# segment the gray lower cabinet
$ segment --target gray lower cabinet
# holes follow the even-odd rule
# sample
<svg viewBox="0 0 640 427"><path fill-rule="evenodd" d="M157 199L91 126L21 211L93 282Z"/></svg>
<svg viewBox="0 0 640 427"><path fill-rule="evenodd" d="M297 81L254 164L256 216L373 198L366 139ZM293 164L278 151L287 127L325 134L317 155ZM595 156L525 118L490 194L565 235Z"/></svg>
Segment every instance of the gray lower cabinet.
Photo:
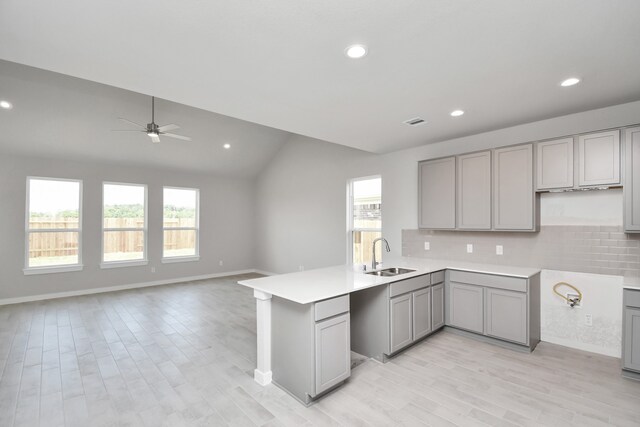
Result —
<svg viewBox="0 0 640 427"><path fill-rule="evenodd" d="M350 311L349 294L334 298L309 304L299 304L276 296L272 296L272 330L277 333L272 333L272 381L306 404L310 403L313 399L344 381L350 376L351 362L350 363L351 351Z"/></svg>
<svg viewBox="0 0 640 427"><path fill-rule="evenodd" d="M433 285L431 289L432 293L432 329L436 330L440 328L445 325L445 308L444 287L444 283L439 283L441 284Z"/></svg>
<svg viewBox="0 0 640 427"><path fill-rule="evenodd" d="M528 324L527 319L527 293L491 288L485 288L486 305L485 318L486 335L523 344L527 344L527 328Z"/></svg>
<svg viewBox="0 0 640 427"><path fill-rule="evenodd" d="M391 354L412 343L413 339L413 330L412 326L413 322L412 309L412 293L399 296L390 299L390 344Z"/></svg>
<svg viewBox="0 0 640 427"><path fill-rule="evenodd" d="M316 323L315 328L315 378L316 394L320 394L347 379L350 375L350 368L351 364L350 353L351 349L350 344L350 323L349 314L348 313Z"/></svg>
<svg viewBox="0 0 640 427"><path fill-rule="evenodd" d="M484 333L484 302L483 287L454 282L450 282L448 294L448 311L449 325L459 328L478 333Z"/></svg>
<svg viewBox="0 0 640 427"><path fill-rule="evenodd" d="M625 129L624 137L625 143L625 167L623 192L624 210L624 226L625 232L640 232L640 127Z"/></svg>
<svg viewBox="0 0 640 427"><path fill-rule="evenodd" d="M529 351L533 350L540 340L540 274L527 278L488 274L454 270L448 270L445 285L445 296L448 309L445 314L445 321L447 326L476 334L483 335L485 340L497 340L509 342L509 346L519 349L526 347Z"/></svg>
<svg viewBox="0 0 640 427"><path fill-rule="evenodd" d="M622 359L623 371L630 371L633 378L640 379L640 290L630 289L623 289L623 340Z"/></svg>
<svg viewBox="0 0 640 427"><path fill-rule="evenodd" d="M413 340L417 340L427 335L432 332L432 317L431 294L432 292L431 287L412 292L413 327Z"/></svg>

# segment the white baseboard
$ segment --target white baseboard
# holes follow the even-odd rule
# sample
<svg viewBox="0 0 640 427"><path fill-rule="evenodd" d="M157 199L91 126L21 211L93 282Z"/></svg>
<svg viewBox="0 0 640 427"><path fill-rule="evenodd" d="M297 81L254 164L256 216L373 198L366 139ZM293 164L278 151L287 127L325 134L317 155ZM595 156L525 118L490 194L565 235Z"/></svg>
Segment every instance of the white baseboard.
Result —
<svg viewBox="0 0 640 427"><path fill-rule="evenodd" d="M203 275L177 278L146 282L89 289L43 294L20 297L0 299L0 306L5 305L69 297L102 293L124 290L163 285L200 280L252 273L267 274L260 271L253 269L242 270L225 272Z"/></svg>
<svg viewBox="0 0 640 427"><path fill-rule="evenodd" d="M617 358L621 358L621 354L620 349L610 348L595 345L587 343L580 343L573 340L565 339L554 337L541 337L541 341L550 343L570 348L584 351Z"/></svg>

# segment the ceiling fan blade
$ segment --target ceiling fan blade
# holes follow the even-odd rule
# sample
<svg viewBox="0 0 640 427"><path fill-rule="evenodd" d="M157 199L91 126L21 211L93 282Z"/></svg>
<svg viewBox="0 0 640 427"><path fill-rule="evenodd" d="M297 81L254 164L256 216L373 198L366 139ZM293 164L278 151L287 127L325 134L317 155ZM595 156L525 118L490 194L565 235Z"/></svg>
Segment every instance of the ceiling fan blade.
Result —
<svg viewBox="0 0 640 427"><path fill-rule="evenodd" d="M161 132L164 132L178 129L181 128L177 125L173 124L168 124L166 125L161 126L157 129Z"/></svg>
<svg viewBox="0 0 640 427"><path fill-rule="evenodd" d="M129 120L124 118L118 117L119 120L126 122L141 128L143 129L147 129L145 128L147 127L140 124Z"/></svg>
<svg viewBox="0 0 640 427"><path fill-rule="evenodd" d="M113 132L144 132L146 131L138 130L126 130L118 129L116 130L110 130Z"/></svg>
<svg viewBox="0 0 640 427"><path fill-rule="evenodd" d="M160 139L158 135L154 134L149 134L150 137L153 143L159 143L160 141Z"/></svg>
<svg viewBox="0 0 640 427"><path fill-rule="evenodd" d="M163 136L165 136L173 138L187 141L191 141L191 138L189 137L178 135L170 133L162 133Z"/></svg>

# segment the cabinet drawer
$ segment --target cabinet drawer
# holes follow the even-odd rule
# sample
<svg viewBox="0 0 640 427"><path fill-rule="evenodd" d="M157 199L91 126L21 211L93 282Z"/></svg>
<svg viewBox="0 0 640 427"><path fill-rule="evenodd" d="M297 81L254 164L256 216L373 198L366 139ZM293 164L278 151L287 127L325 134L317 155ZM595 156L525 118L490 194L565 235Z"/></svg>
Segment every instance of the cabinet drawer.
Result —
<svg viewBox="0 0 640 427"><path fill-rule="evenodd" d="M640 290L636 290L624 289L623 296L624 294L624 305L630 307L635 307L640 308Z"/></svg>
<svg viewBox="0 0 640 427"><path fill-rule="evenodd" d="M442 271L438 271L431 274L431 283L432 285L444 282L445 278L445 272L443 269Z"/></svg>
<svg viewBox="0 0 640 427"><path fill-rule="evenodd" d="M315 303L315 322L344 313L349 311L349 295L344 295L342 296L318 302Z"/></svg>
<svg viewBox="0 0 640 427"><path fill-rule="evenodd" d="M483 286L514 291L523 292L527 292L527 279L505 276L460 271L450 270L450 279L452 282L456 282Z"/></svg>
<svg viewBox="0 0 640 427"><path fill-rule="evenodd" d="M391 283L390 286L390 297L392 297L423 288L431 285L430 278L430 274L420 276L416 277Z"/></svg>

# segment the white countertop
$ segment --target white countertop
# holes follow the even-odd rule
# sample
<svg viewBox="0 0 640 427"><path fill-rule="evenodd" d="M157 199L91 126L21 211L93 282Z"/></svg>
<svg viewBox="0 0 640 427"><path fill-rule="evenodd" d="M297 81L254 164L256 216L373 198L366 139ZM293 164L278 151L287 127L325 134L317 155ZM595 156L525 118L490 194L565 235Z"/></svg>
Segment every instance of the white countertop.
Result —
<svg viewBox="0 0 640 427"><path fill-rule="evenodd" d="M360 290L446 269L450 269L514 277L529 278L539 273L540 269L487 264L472 263L460 261L434 260L429 259L401 257L403 258L385 259L384 264L379 268L399 267L413 269L417 271L391 277L384 277L365 274L361 271L354 271L352 266L348 265L337 266L247 280L238 281L241 285L299 303L306 304L351 293Z"/></svg>

